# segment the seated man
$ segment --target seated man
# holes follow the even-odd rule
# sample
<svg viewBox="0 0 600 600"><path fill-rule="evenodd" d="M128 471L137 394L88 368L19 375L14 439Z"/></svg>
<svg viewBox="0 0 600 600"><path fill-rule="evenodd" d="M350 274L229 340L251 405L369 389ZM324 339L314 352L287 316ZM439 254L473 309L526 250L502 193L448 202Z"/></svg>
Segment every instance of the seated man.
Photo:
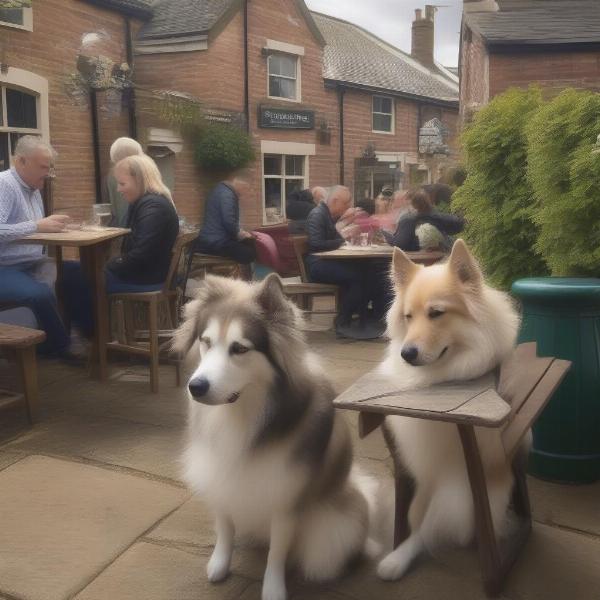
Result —
<svg viewBox="0 0 600 600"><path fill-rule="evenodd" d="M242 274L244 279L250 280L252 276L251 265L256 259L256 252L251 234L240 228L240 196L248 192L249 187L248 183L238 177L233 176L230 180L219 183L209 194L205 207L204 221L193 249L197 252L230 258L242 265Z"/></svg>
<svg viewBox="0 0 600 600"><path fill-rule="evenodd" d="M45 218L42 197L40 192L49 173L55 154L51 147L36 136L22 136L15 147L15 167L0 173L0 282L0 306L26 306L34 313L39 325L47 334L47 341L39 347L42 352L60 356L69 360L73 358L69 351L70 339L58 311L54 292L55 266L44 254L42 244L28 245L15 242L35 232L52 233L63 231L70 217L63 215L52 215Z"/></svg>
<svg viewBox="0 0 600 600"><path fill-rule="evenodd" d="M336 284L341 287L340 312L336 319L336 329L350 325L353 314L358 313L361 318L366 318L368 299L366 291L366 274L362 266L356 261L325 259L309 254L306 259L308 270L312 281L321 283ZM349 210L351 202L350 190L343 186L335 186L330 189L327 198L312 210L307 220L308 248L311 253L336 249L343 245L345 240L336 227L336 223ZM350 228L346 226L345 231Z"/></svg>

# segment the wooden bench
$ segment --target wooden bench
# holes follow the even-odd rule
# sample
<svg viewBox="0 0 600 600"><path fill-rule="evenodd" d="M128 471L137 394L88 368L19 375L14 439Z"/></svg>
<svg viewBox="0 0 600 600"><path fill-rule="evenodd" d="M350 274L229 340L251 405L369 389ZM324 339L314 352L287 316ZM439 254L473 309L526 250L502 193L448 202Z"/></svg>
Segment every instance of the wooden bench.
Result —
<svg viewBox="0 0 600 600"><path fill-rule="evenodd" d="M462 444L474 503L476 539L486 594L492 596L499 595L507 574L529 534L531 527L531 515L525 473L525 462L518 450L522 440L569 370L571 362L550 357L536 357L536 343L526 343L518 346L513 353L496 372L472 381L442 384L419 390L399 391L379 373L368 373L338 397L334 403L336 407L359 411L359 436L364 437L381 425L386 415L398 415L452 423L457 426ZM499 544L494 531L482 461L475 434L475 427L500 428L506 459L512 466L515 479L512 501L515 512L519 519L519 530L507 543ZM393 452L390 436L385 436L395 463L396 501L394 548L409 536L408 513L414 489L414 483Z"/></svg>
<svg viewBox="0 0 600 600"><path fill-rule="evenodd" d="M36 346L47 338L44 331L0 323L0 351L5 352L16 359L18 370L22 385L23 393L16 393L6 390L0 390L0 409L23 401L25 401L29 420L32 424L37 421L39 405L38 400L37 366L36 357Z"/></svg>
<svg viewBox="0 0 600 600"><path fill-rule="evenodd" d="M301 282L283 283L284 293L291 298L304 310L310 313L315 312L313 309L313 299L316 297L333 297L334 305L332 311L317 311L323 313L332 313L337 314L338 310L339 296L339 287L336 285L310 282L304 261L304 257L308 252L307 236L299 235L290 237L293 245L300 274Z"/></svg>

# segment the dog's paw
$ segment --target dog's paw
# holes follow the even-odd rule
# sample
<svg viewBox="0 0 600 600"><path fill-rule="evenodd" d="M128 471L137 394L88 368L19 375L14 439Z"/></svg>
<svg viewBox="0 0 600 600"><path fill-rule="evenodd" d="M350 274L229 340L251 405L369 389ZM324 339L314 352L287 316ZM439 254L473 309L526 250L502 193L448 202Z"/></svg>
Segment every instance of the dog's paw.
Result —
<svg viewBox="0 0 600 600"><path fill-rule="evenodd" d="M208 580L213 583L219 582L223 580L228 576L230 567L230 560L224 556L214 552L211 557L207 565L207 569L206 569Z"/></svg>
<svg viewBox="0 0 600 600"><path fill-rule="evenodd" d="M286 600L287 596L285 582L281 581L269 581L265 580L263 583L261 600Z"/></svg>
<svg viewBox="0 0 600 600"><path fill-rule="evenodd" d="M377 573L380 578L384 580L391 581L400 579L407 571L411 561L412 557L404 555L402 552L398 552L397 548L395 551L389 554L379 562L377 569Z"/></svg>

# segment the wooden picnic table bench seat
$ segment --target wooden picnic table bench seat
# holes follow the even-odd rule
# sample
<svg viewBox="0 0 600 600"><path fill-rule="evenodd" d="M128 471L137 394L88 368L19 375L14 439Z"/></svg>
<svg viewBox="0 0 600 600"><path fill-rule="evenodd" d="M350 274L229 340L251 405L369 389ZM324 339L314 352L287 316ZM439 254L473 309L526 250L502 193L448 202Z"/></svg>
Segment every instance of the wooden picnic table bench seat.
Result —
<svg viewBox="0 0 600 600"><path fill-rule="evenodd" d="M15 358L22 386L22 393L17 393L7 390L0 390L0 409L25 401L29 420L33 424L38 418L38 392L37 375L36 346L46 340L46 335L44 331L13 325L0 323L0 351L7 352Z"/></svg>
<svg viewBox="0 0 600 600"><path fill-rule="evenodd" d="M462 444L474 503L476 538L486 593L491 596L499 594L506 576L531 529L531 515L525 473L526 464L518 450L523 439L567 373L571 365L569 361L536 356L536 343L532 342L519 345L508 359L494 372L475 380L441 384L422 389L402 391L394 387L394 383L377 372L369 372L339 396L334 403L337 408L359 411L359 436L364 437L384 423L385 416L396 415L446 422L457 426ZM517 533L505 543L500 544L494 533L483 466L475 434L475 427L499 428L507 460L512 465L515 481L512 502L520 523ZM395 548L409 536L408 512L414 491L414 483L394 454L389 436L384 436L394 459L396 487L396 505L394 541Z"/></svg>

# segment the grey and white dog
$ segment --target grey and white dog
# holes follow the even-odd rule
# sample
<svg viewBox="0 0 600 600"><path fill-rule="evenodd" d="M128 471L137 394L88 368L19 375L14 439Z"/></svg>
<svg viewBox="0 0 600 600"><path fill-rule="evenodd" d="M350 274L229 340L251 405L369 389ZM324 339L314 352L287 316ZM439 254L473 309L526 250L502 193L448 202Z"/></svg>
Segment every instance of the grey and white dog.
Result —
<svg viewBox="0 0 600 600"><path fill-rule="evenodd" d="M271 275L263 283L255 284L209 276L193 301L185 307L185 320L175 335L174 348L198 361L189 382L189 438L184 455L185 478L192 489L204 498L216 515L216 545L207 567L209 581L223 580L229 572L236 532L267 542L269 549L262 594L263 600L282 600L286 598L285 565L290 556L308 579L320 581L337 577L350 559L364 551L368 533L372 482L354 470L351 442L345 421L333 411L332 399L336 396L317 360L310 353L300 327L302 318L294 304L285 297L279 277Z"/></svg>

